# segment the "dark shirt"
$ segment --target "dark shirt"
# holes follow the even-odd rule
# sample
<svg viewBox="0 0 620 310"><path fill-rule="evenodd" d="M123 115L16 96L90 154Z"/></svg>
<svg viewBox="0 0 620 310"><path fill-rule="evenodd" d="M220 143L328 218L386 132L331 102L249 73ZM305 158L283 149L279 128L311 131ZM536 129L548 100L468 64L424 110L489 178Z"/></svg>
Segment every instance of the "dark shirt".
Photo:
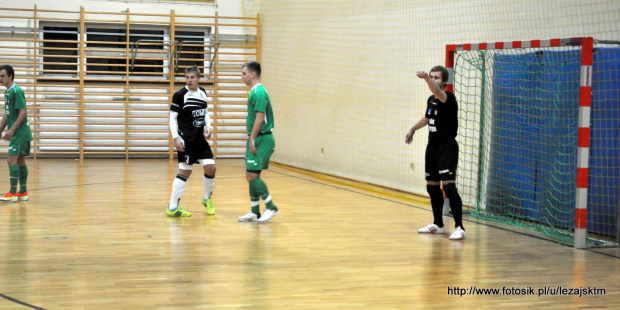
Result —
<svg viewBox="0 0 620 310"><path fill-rule="evenodd" d="M458 125L458 106L456 98L453 93L446 91L447 99L445 103L443 103L432 95L427 99L427 108L425 116L428 120L429 133L428 144L442 143L454 141L457 135Z"/></svg>

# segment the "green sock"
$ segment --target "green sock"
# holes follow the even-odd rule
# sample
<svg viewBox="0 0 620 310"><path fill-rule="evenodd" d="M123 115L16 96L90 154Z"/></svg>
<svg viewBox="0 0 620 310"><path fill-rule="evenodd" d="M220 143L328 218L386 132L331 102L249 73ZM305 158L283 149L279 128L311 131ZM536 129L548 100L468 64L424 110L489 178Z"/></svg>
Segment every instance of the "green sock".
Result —
<svg viewBox="0 0 620 310"><path fill-rule="evenodd" d="M256 214L260 214L260 198L258 194L256 192L256 186L254 180L253 180L249 182L249 192L251 204L251 212L255 213Z"/></svg>
<svg viewBox="0 0 620 310"><path fill-rule="evenodd" d="M256 178L250 182L250 187L254 186L256 194L265 201L266 207L268 209L275 210L276 208L272 201L271 197L268 190L267 186L261 178Z"/></svg>
<svg viewBox="0 0 620 310"><path fill-rule="evenodd" d="M269 201L266 202L266 208L272 210L276 210L276 206L275 205L270 198Z"/></svg>
<svg viewBox="0 0 620 310"><path fill-rule="evenodd" d="M9 166L10 182L10 193L15 194L17 190L17 186L19 179L19 168L17 164L16 164Z"/></svg>
<svg viewBox="0 0 620 310"><path fill-rule="evenodd" d="M22 193L28 192L27 191L27 186L28 170L26 165L22 166L19 166L19 180L20 188L19 192Z"/></svg>
<svg viewBox="0 0 620 310"><path fill-rule="evenodd" d="M250 198L251 202L251 212L257 214L257 215L260 214L260 198L256 198L252 197Z"/></svg>

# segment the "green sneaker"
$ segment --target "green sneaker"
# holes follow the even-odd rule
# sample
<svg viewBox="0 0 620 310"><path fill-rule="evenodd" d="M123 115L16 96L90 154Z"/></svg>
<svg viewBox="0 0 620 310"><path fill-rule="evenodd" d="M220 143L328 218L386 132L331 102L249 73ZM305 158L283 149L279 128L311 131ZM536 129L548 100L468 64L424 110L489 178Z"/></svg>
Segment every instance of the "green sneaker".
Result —
<svg viewBox="0 0 620 310"><path fill-rule="evenodd" d="M179 206L179 207L172 211L167 208L166 214L170 217L190 217L191 215L191 213L187 211L186 211Z"/></svg>
<svg viewBox="0 0 620 310"><path fill-rule="evenodd" d="M206 213L209 215L214 215L215 213L215 209L213 205L212 199L206 199L208 200L203 200L202 202L206 208Z"/></svg>

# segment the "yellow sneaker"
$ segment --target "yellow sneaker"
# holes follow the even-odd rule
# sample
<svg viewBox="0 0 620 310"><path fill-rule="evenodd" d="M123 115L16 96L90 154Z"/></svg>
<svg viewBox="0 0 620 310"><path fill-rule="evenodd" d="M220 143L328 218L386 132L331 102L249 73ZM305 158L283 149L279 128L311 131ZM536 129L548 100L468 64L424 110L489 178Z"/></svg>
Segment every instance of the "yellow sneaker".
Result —
<svg viewBox="0 0 620 310"><path fill-rule="evenodd" d="M172 211L167 208L166 214L170 217L190 217L191 215L191 213L187 211L186 211L179 206L174 210L172 210Z"/></svg>
<svg viewBox="0 0 620 310"><path fill-rule="evenodd" d="M212 199L206 199L208 200L203 200L202 202L206 208L206 213L209 215L214 215L215 213L215 209L213 205Z"/></svg>
<svg viewBox="0 0 620 310"><path fill-rule="evenodd" d="M1 196L0 197L0 201L6 201L17 202L18 200L18 196L16 193L12 193L8 192L5 195Z"/></svg>

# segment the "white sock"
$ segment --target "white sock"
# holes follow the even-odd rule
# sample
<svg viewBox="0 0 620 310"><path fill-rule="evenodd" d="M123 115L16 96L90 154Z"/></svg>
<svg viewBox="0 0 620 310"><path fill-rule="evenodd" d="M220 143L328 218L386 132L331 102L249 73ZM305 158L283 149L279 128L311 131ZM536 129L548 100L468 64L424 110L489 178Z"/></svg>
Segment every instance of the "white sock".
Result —
<svg viewBox="0 0 620 310"><path fill-rule="evenodd" d="M187 177L183 176L184 175L179 174L173 181L171 198L170 199L169 210L173 210L177 209L179 202L184 191L185 185L186 185Z"/></svg>
<svg viewBox="0 0 620 310"><path fill-rule="evenodd" d="M207 178L205 174L203 177L204 191L203 201L204 200L211 199L212 191L213 193L214 183L214 177L212 178Z"/></svg>

